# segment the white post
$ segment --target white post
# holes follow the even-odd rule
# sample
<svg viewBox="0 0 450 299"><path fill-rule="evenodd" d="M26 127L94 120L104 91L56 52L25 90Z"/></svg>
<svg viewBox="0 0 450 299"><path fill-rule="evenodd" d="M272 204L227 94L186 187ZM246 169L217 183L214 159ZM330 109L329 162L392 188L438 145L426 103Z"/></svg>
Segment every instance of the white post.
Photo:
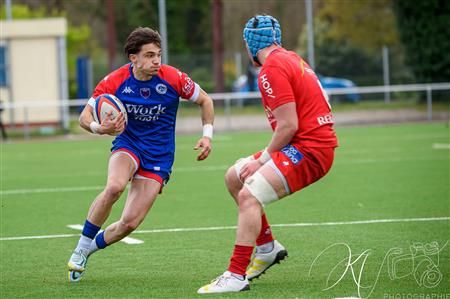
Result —
<svg viewBox="0 0 450 299"><path fill-rule="evenodd" d="M432 91L430 86L428 84L427 89L427 117L428 121L432 121Z"/></svg>
<svg viewBox="0 0 450 299"><path fill-rule="evenodd" d="M312 0L306 0L305 4L306 6L307 27L308 48L308 62L311 67L314 71L315 68L314 49L314 38L313 19L313 15Z"/></svg>
<svg viewBox="0 0 450 299"><path fill-rule="evenodd" d="M168 64L169 60L168 53L168 40L167 33L166 12L166 1L164 0L158 0L159 22L159 31L161 35L162 41L162 63L164 64Z"/></svg>
<svg viewBox="0 0 450 299"><path fill-rule="evenodd" d="M226 130L227 132L231 131L231 101L230 97L226 96L224 99L224 111L226 122Z"/></svg>
<svg viewBox="0 0 450 299"><path fill-rule="evenodd" d="M59 75L59 90L60 94L59 95L61 103L61 109L60 107L61 115L61 121L64 132L68 134L70 127L70 120L68 100L68 78L67 69L66 46L66 41L64 36L57 38L56 42L57 42L58 55Z"/></svg>
<svg viewBox="0 0 450 299"><path fill-rule="evenodd" d="M12 13L11 0L6 0L5 7L6 5L6 14L7 20L11 21L12 19Z"/></svg>
<svg viewBox="0 0 450 299"><path fill-rule="evenodd" d="M390 84L389 67L389 52L388 48L385 44L382 49L383 67L383 78L385 89L385 96L384 94L385 102L386 104L390 103L390 95L389 88Z"/></svg>
<svg viewBox="0 0 450 299"><path fill-rule="evenodd" d="M25 106L23 111L24 115L24 121L23 125L24 133L24 137L25 139L29 139L30 137L30 131L29 118L28 107Z"/></svg>
<svg viewBox="0 0 450 299"><path fill-rule="evenodd" d="M242 57L240 52L235 52L235 56L236 72L236 78L240 78L239 77L242 73Z"/></svg>

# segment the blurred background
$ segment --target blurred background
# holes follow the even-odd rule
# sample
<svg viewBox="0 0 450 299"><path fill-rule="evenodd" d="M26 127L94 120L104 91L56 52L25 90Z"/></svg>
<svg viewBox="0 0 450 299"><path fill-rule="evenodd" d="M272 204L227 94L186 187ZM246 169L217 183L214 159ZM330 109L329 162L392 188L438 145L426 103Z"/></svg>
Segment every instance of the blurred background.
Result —
<svg viewBox="0 0 450 299"><path fill-rule="evenodd" d="M125 39L134 28L147 26L158 30L163 36L163 61L185 72L215 99L218 117L215 126L220 131L268 129L260 104L256 83L258 70L252 67L247 56L241 30L248 19L256 14L270 14L278 19L282 27L282 46L298 53L313 67L330 96L338 125L369 123L412 121L449 120L450 84L450 2L445 0L366 0L362 1L338 0L91 0L1 0L0 72L0 90L3 137L18 138L47 135L76 134L83 133L77 127L77 116L96 85L108 72L128 62L122 49ZM197 132L199 127L196 105L182 103L177 131L182 132Z"/></svg>

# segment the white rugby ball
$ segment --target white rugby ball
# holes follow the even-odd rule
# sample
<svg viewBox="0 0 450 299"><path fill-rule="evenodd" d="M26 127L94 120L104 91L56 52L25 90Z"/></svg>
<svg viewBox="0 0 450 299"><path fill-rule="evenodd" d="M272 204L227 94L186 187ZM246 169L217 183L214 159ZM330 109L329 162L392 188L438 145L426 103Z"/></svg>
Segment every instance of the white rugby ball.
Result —
<svg viewBox="0 0 450 299"><path fill-rule="evenodd" d="M125 120L125 126L127 123L127 113L125 108L122 102L115 96L111 94L102 94L96 98L95 103L93 114L95 121L100 124L105 120L107 116L111 111L111 118L113 119L117 117L120 112L122 112L124 116Z"/></svg>

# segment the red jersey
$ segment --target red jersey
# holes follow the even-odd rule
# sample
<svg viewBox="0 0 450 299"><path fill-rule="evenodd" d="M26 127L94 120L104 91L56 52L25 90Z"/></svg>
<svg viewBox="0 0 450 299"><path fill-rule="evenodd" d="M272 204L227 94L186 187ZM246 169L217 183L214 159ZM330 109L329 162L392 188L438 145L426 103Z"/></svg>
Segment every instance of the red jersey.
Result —
<svg viewBox="0 0 450 299"><path fill-rule="evenodd" d="M327 96L314 72L306 62L298 55L292 51L288 51L283 48L278 48L270 53L266 59L258 77L258 84L262 97L262 102L272 129L275 130L277 123L272 113L277 107L290 102L295 102L296 106L298 121L298 129L290 143L302 146L311 147L338 147L336 135L332 127L334 122Z"/></svg>

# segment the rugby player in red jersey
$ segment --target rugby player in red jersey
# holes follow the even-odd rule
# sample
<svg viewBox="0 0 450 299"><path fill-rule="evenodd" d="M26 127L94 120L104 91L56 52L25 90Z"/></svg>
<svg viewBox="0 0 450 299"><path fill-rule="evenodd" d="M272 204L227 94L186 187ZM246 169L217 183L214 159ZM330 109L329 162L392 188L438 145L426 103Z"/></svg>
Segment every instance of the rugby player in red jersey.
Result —
<svg viewBox="0 0 450 299"><path fill-rule="evenodd" d="M273 131L272 138L265 149L248 157L239 160L228 171L225 178L227 188L239 207L238 227L234 250L227 271L207 285L198 290L199 294L237 292L250 289L249 281L260 276L270 267L287 256L286 248L273 237L264 210L265 206L302 189L323 177L331 168L334 156L334 148L338 146L336 135L333 129L333 119L327 95L322 88L317 76L307 63L296 53L288 51L281 46L281 29L277 20L269 15L257 15L248 21L244 30L244 39L250 56L255 65L262 66L258 79L258 86L262 96L262 103ZM251 257L256 244L256 251L251 262Z"/></svg>

